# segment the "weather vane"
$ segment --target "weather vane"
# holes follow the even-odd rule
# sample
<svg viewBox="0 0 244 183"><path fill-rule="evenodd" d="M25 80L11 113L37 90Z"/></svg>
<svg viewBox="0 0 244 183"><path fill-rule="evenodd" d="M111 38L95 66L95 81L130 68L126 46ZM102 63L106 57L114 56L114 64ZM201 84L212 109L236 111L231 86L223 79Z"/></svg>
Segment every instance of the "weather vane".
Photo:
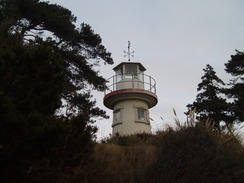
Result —
<svg viewBox="0 0 244 183"><path fill-rule="evenodd" d="M128 52L124 51L125 54L124 57L128 56L128 61L130 61L130 58L131 56L134 57L134 51L130 52L130 41L128 41L128 51L126 51Z"/></svg>

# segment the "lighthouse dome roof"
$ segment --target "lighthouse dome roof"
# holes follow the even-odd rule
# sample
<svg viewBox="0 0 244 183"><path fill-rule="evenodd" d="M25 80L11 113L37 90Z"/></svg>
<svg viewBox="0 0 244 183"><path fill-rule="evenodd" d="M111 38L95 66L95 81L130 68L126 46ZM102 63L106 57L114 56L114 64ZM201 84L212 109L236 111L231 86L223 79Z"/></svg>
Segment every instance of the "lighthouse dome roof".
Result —
<svg viewBox="0 0 244 183"><path fill-rule="evenodd" d="M115 71L122 67L124 65L138 65L140 70L143 71L147 70L146 69L140 62L121 62L121 63L114 67L113 70Z"/></svg>

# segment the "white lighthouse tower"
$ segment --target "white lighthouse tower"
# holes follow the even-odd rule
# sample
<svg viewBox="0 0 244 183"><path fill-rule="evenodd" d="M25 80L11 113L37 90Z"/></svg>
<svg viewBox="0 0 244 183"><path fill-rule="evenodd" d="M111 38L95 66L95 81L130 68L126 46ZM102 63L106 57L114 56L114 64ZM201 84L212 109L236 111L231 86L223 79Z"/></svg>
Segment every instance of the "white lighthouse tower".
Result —
<svg viewBox="0 0 244 183"><path fill-rule="evenodd" d="M126 135L138 133L151 133L151 129L149 113L149 109L156 105L158 101L156 94L156 82L151 76L144 74L145 68L141 63L137 62L123 62L112 69L115 71L115 75L114 75L108 79L108 90L105 91L104 101L104 105L109 109L113 110L113 121L112 126L113 130L112 135L118 134L122 135ZM128 48L128 58L129 56L129 45Z"/></svg>

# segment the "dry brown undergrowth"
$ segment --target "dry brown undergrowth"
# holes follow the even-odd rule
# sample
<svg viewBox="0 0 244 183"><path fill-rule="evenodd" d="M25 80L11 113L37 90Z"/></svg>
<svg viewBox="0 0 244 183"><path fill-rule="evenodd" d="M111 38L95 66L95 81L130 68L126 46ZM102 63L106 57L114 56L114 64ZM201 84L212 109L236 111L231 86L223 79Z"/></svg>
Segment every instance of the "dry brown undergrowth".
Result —
<svg viewBox="0 0 244 183"><path fill-rule="evenodd" d="M85 182L100 183L105 182L107 183L116 181L117 182L124 182L131 183L135 182L135 177L148 167L155 159L156 146L149 146L151 145L144 146L140 145L140 146L134 145L136 146L121 146L110 144L97 144L94 149L94 157L93 162L83 167L76 168L76 174L81 174L83 178L82 182L87 181Z"/></svg>

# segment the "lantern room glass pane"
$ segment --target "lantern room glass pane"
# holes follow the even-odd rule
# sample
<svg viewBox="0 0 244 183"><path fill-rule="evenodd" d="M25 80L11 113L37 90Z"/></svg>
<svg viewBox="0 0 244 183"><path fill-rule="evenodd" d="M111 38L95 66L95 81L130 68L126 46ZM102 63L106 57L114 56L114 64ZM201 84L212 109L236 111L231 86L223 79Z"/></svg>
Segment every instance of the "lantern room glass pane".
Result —
<svg viewBox="0 0 244 183"><path fill-rule="evenodd" d="M144 76L142 71L140 69L138 73L138 78L140 81L144 81Z"/></svg>
<svg viewBox="0 0 244 183"><path fill-rule="evenodd" d="M129 65L125 65L125 78L132 78L132 76L137 76L137 65L135 65L129 64L131 65L127 64Z"/></svg>
<svg viewBox="0 0 244 183"><path fill-rule="evenodd" d="M118 82L122 80L123 76L123 71L122 66L120 69L116 71L116 82Z"/></svg>

